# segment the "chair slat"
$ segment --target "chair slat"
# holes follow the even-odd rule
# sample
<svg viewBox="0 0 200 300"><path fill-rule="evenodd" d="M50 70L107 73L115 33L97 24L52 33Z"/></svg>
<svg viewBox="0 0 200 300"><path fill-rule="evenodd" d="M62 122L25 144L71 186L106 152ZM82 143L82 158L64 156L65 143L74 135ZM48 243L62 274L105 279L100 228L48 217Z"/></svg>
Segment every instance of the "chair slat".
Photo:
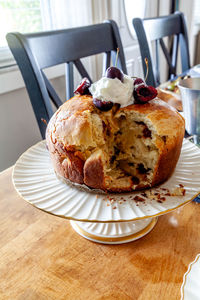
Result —
<svg viewBox="0 0 200 300"><path fill-rule="evenodd" d="M174 74L175 76L176 72L175 69L172 65L171 62L171 58L164 43L163 39L158 40L160 41L160 44L166 59L169 67L170 73Z"/></svg>
<svg viewBox="0 0 200 300"><path fill-rule="evenodd" d="M174 37L172 49L172 65L176 71L177 65L178 49L179 43L179 35L175 35ZM168 74L171 76L169 76L171 80L175 77L175 74Z"/></svg>
<svg viewBox="0 0 200 300"><path fill-rule="evenodd" d="M178 51L179 39L179 35L175 35L174 38L172 52L172 65L176 70L177 62Z"/></svg>
<svg viewBox="0 0 200 300"><path fill-rule="evenodd" d="M159 40L157 40L155 41L155 45L156 51L155 49L156 53L156 68L155 72L156 74L155 73L156 79L156 84L159 85L160 83L160 77L159 68L160 70L159 63Z"/></svg>
<svg viewBox="0 0 200 300"><path fill-rule="evenodd" d="M75 59L74 64L82 77L87 77L92 84L92 80L89 75L84 66L80 60L80 59L77 60L76 61Z"/></svg>
<svg viewBox="0 0 200 300"><path fill-rule="evenodd" d="M51 85L44 72L42 71L41 71L44 78L45 83L47 88L47 90L52 101L56 107L57 108L61 105L63 104L61 100L57 94L55 90L52 85Z"/></svg>
<svg viewBox="0 0 200 300"><path fill-rule="evenodd" d="M133 18L133 25L135 29L137 36L139 44L141 56L142 58L142 63L144 75L145 76L147 70L146 69L145 58L149 59L148 60L148 66L149 68L147 80L146 79L147 84L154 86L158 86L156 84L156 75L153 68L153 63L152 65L153 60L151 56L150 47L148 42L147 35L145 32L144 26L143 24L143 20L139 18L135 18L134 20Z"/></svg>
<svg viewBox="0 0 200 300"><path fill-rule="evenodd" d="M73 94L74 88L74 78L73 63L71 62L65 64L66 80L66 98L68 99L72 98L74 93Z"/></svg>

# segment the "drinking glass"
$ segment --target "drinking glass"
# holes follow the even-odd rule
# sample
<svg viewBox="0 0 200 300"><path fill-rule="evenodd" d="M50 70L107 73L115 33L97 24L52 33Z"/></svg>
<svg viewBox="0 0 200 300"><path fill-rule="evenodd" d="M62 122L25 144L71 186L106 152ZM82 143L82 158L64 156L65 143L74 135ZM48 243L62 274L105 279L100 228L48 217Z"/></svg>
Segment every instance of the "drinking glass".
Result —
<svg viewBox="0 0 200 300"><path fill-rule="evenodd" d="M186 131L187 131L189 135L193 136L193 140L195 144L200 145L200 78L195 77L197 78L189 78L181 80L180 80L178 85L181 95L182 102L183 108L183 113L185 120Z"/></svg>

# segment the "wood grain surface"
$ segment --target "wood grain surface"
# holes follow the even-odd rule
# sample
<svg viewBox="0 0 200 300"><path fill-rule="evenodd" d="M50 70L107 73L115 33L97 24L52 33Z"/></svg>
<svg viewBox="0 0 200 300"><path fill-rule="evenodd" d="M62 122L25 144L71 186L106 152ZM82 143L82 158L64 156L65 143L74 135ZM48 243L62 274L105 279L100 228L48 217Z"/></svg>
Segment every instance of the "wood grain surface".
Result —
<svg viewBox="0 0 200 300"><path fill-rule="evenodd" d="M183 111L182 103L180 94L173 93L166 91L163 89L157 88L158 94L158 98L159 98L175 108L179 111Z"/></svg>
<svg viewBox="0 0 200 300"><path fill-rule="evenodd" d="M50 215L35 208L19 197L13 186L11 178L12 168L0 173L0 299L7 300L23 300L70 299L74 300L85 299L101 300L114 299L126 300L131 299L138 300L169 300L180 299L180 290L184 275L190 263L200 251L200 204L190 203L178 210L160 217L156 226L148 235L137 241L121 245L102 245L91 242L78 235L71 227L69 221Z"/></svg>

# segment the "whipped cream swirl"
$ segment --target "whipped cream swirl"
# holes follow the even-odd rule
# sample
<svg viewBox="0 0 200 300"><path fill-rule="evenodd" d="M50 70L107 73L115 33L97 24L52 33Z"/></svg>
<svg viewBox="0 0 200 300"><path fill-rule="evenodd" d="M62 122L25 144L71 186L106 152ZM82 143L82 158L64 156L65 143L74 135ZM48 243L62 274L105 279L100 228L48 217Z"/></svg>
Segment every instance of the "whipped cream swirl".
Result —
<svg viewBox="0 0 200 300"><path fill-rule="evenodd" d="M102 101L108 102L110 101L114 103L117 103L121 105L121 107L125 107L134 103L133 91L134 87L133 79L130 77L126 75L124 75L123 82L122 82L117 78L112 79L112 78L103 77L99 80L97 82L93 83L89 89L93 97L98 99Z"/></svg>

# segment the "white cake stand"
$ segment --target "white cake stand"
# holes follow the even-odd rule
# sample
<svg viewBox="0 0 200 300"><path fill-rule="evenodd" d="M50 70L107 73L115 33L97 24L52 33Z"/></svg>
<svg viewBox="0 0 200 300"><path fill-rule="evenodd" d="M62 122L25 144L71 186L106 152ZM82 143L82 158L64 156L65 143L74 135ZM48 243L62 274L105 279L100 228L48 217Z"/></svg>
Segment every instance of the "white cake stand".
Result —
<svg viewBox="0 0 200 300"><path fill-rule="evenodd" d="M133 241L142 237L152 230L156 223L157 217L184 205L196 197L200 192L200 149L190 142L186 140L184 140L180 158L174 173L169 180L157 188L151 190L152 193L164 191L166 189L172 190L182 184L187 192L184 196L165 196L165 201L157 201L151 197L145 199L145 201L135 201L135 196L141 197L142 192L138 192L123 194L112 194L108 195L91 193L68 185L57 178L53 169L48 152L44 140L29 149L19 158L14 167L13 174L13 182L16 189L23 199L38 208L51 214L71 220L71 224L75 231L84 237L92 241L107 244L119 244Z"/></svg>

